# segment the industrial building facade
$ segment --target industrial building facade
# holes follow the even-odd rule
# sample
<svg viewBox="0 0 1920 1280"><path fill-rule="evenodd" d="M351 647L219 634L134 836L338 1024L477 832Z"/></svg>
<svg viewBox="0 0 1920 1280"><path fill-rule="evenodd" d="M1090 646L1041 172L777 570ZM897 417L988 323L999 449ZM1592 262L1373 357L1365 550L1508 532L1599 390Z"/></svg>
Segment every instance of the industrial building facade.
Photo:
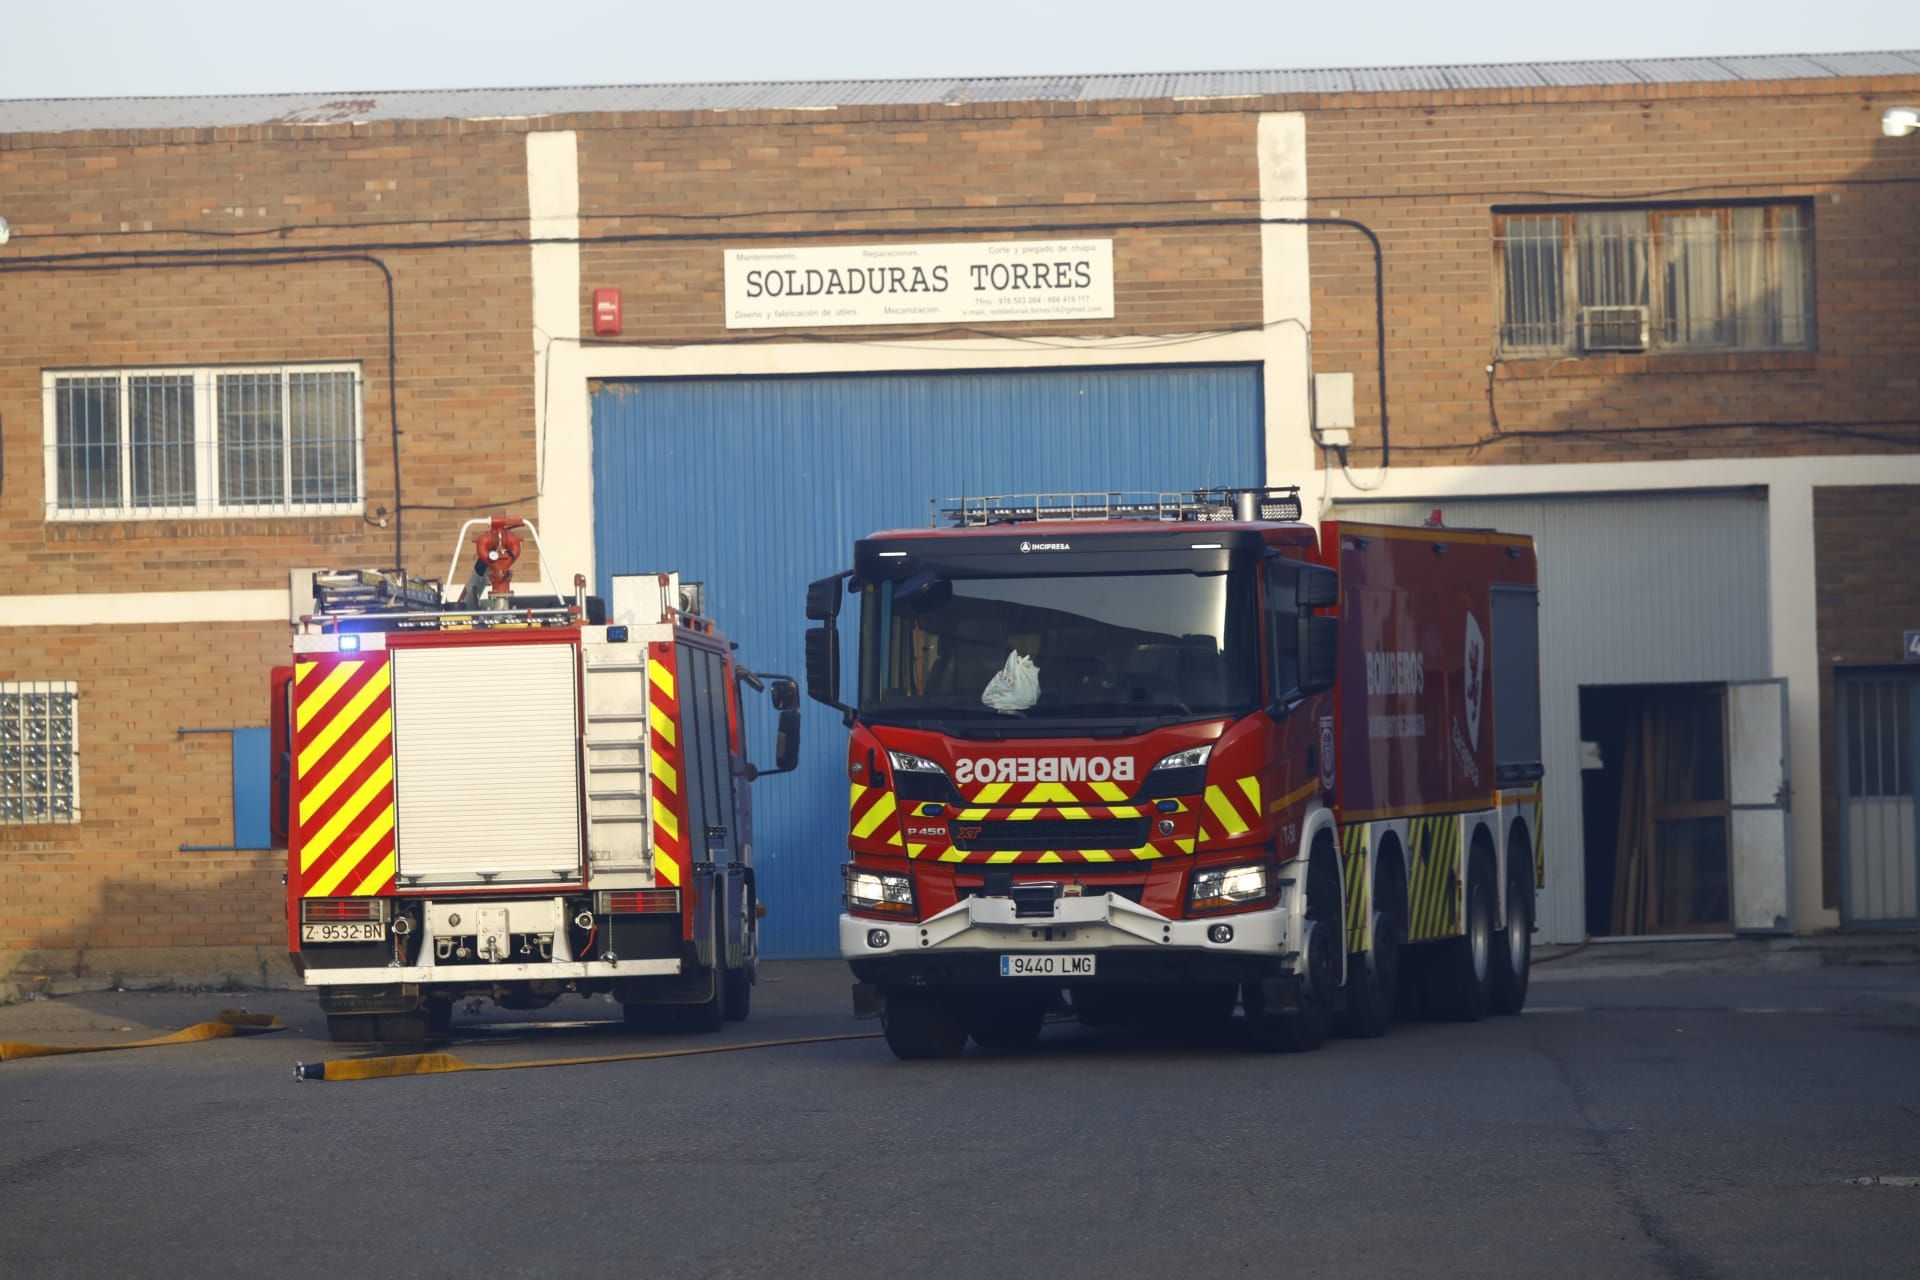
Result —
<svg viewBox="0 0 1920 1280"><path fill-rule="evenodd" d="M1541 937L1822 929L1917 922L1914 799L1920 727L1920 419L1920 249L1910 231L1920 139L1881 136L1881 111L1920 98L1920 53L1836 57L1177 76L0 103L0 525L13 559L0 621L0 985L166 974L271 979L283 971L282 856L265 845L267 671L285 652L298 569L397 562L439 576L465 517L506 511L534 519L556 578L679 569L759 669L799 669L802 591L869 529L926 522L931 498L1008 491L1166 490L1258 480L1302 485L1309 514L1443 520L1533 534L1541 551L1547 814ZM830 952L846 814L837 720L812 708L802 771L758 792L757 853L770 953Z"/></svg>

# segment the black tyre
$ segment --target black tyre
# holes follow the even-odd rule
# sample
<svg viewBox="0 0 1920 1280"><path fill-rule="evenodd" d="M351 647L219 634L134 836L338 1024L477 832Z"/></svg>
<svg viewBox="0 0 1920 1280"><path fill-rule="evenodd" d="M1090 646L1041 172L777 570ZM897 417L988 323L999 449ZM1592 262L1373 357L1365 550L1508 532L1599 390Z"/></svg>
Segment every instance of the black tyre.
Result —
<svg viewBox="0 0 1920 1280"><path fill-rule="evenodd" d="M1350 954L1348 961L1347 1001L1338 1017L1337 1026L1342 1035L1357 1038L1378 1038L1386 1035L1393 1021L1398 991L1399 941L1397 928L1390 913L1377 911L1373 915L1373 940L1368 952Z"/></svg>
<svg viewBox="0 0 1920 1280"><path fill-rule="evenodd" d="M952 1000L941 993L910 989L889 992L881 1019L887 1043L896 1057L906 1061L957 1057L964 1049L969 1032Z"/></svg>
<svg viewBox="0 0 1920 1280"><path fill-rule="evenodd" d="M1535 899L1531 848L1524 836L1518 836L1510 842L1508 857L1507 927L1494 933L1491 958L1492 980L1489 1008L1495 1015L1515 1015L1524 1008L1530 982L1531 944Z"/></svg>
<svg viewBox="0 0 1920 1280"><path fill-rule="evenodd" d="M976 1001L968 1017L968 1033L975 1042L985 1049L1000 1050L1025 1048L1034 1044L1041 1034L1046 1011L1046 999L1023 995L983 997Z"/></svg>
<svg viewBox="0 0 1920 1280"><path fill-rule="evenodd" d="M693 1004L670 1006L676 1013L675 1021L680 1029L693 1033L708 1034L719 1031L728 1019L728 999L729 991L724 969L716 967L712 972L712 992L707 1000Z"/></svg>
<svg viewBox="0 0 1920 1280"><path fill-rule="evenodd" d="M1429 995L1436 1015L1454 1021L1476 1021L1485 1017L1491 1004L1495 907L1490 856L1484 855L1478 845L1470 865L1464 933L1436 947L1428 977Z"/></svg>
<svg viewBox="0 0 1920 1280"><path fill-rule="evenodd" d="M326 1015L326 1022L330 1040L336 1043L371 1043L377 1041L374 1015Z"/></svg>
<svg viewBox="0 0 1920 1280"><path fill-rule="evenodd" d="M380 1042L392 1044L416 1044L424 1040L428 1033L428 1014L422 1009L410 1013L398 1014L380 1014L375 1019L375 1038Z"/></svg>
<svg viewBox="0 0 1920 1280"><path fill-rule="evenodd" d="M750 1016L754 974L751 967L744 965L738 968L726 970L723 979L725 990L725 1016L728 1021L743 1021Z"/></svg>
<svg viewBox="0 0 1920 1280"><path fill-rule="evenodd" d="M1305 979L1296 1008L1280 1010L1268 1008L1259 983L1248 983L1243 990L1246 1035L1249 1046L1259 1052L1305 1052L1319 1048L1326 1039L1331 1021L1330 1005L1338 967L1337 959L1339 944L1333 936L1338 926L1327 926L1310 920L1304 953Z"/></svg>

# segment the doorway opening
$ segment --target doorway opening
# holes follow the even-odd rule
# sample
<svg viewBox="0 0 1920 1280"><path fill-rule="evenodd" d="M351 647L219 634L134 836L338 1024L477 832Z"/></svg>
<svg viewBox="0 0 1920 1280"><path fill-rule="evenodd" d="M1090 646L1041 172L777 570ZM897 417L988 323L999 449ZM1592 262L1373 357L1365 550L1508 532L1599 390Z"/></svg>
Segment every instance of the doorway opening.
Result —
<svg viewBox="0 0 1920 1280"><path fill-rule="evenodd" d="M1583 815L1587 934L1596 937L1728 932L1732 927L1729 840L1730 817L1726 693L1724 684L1586 685L1580 691Z"/></svg>

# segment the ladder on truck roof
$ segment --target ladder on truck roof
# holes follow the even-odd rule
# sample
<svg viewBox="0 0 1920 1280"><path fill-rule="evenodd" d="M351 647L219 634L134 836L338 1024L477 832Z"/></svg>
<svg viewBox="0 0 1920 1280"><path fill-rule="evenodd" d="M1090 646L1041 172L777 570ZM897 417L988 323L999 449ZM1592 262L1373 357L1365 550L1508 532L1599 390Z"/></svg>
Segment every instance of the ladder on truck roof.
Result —
<svg viewBox="0 0 1920 1280"><path fill-rule="evenodd" d="M1225 487L1179 491L1124 491L1041 493L934 499L931 525L938 527L943 516L953 527L976 527L1007 523L1134 520L1172 522L1298 522L1304 514L1298 486L1246 488Z"/></svg>

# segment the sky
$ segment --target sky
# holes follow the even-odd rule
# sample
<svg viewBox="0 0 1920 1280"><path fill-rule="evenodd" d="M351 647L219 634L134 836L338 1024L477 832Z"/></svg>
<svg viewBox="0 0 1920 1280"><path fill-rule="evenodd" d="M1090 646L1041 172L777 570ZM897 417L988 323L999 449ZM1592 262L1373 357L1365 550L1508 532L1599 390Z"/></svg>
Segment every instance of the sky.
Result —
<svg viewBox="0 0 1920 1280"><path fill-rule="evenodd" d="M1613 0L1588 6L1449 0L1336 0L1310 5L1282 0L967 0L962 4L907 0L659 0L429 3L424 0L330 0L297 6L289 0L14 0L0 7L0 99L669 83L727 80L882 78L1393 66L1415 64L1920 49L1920 0Z"/></svg>

